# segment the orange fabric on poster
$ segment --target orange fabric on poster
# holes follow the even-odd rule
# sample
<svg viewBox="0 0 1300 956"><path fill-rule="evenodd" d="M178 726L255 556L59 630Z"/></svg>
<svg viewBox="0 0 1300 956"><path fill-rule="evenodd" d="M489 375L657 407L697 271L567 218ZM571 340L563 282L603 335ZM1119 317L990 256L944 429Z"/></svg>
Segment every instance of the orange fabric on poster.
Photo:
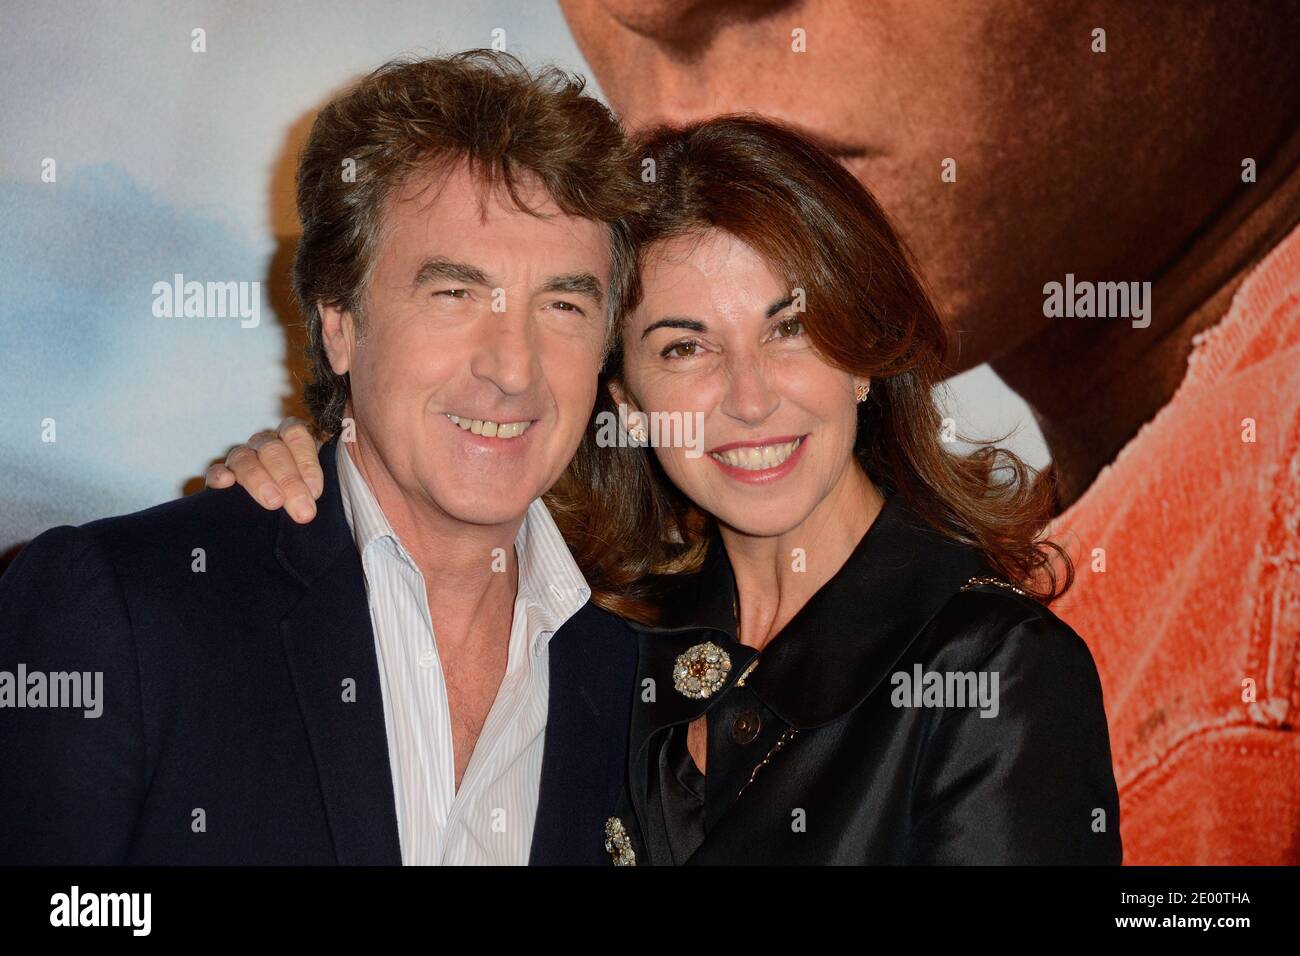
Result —
<svg viewBox="0 0 1300 956"><path fill-rule="evenodd" d="M1167 406L1139 432L1054 528L1077 561L1077 584L1052 608L1088 642L1101 675L1119 792L1125 864L1300 864L1300 535L1300 229L1293 232L1248 275L1222 321L1196 338L1185 378ZM1104 571L1094 570L1094 549L1104 549ZM1254 442L1243 440L1248 418L1254 422Z"/></svg>

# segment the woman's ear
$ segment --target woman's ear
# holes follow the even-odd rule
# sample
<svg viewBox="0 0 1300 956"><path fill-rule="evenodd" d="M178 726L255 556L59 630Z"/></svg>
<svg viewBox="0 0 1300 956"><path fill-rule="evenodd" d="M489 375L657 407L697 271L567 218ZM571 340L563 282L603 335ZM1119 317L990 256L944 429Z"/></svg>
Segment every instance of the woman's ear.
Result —
<svg viewBox="0 0 1300 956"><path fill-rule="evenodd" d="M626 393L618 379L610 378L607 382L607 388L613 400L616 405L622 405L626 403Z"/></svg>
<svg viewBox="0 0 1300 956"><path fill-rule="evenodd" d="M620 423L630 437L634 447L643 446L648 440L649 417L628 401L628 395L620 382L612 378L607 381L607 388L618 409Z"/></svg>

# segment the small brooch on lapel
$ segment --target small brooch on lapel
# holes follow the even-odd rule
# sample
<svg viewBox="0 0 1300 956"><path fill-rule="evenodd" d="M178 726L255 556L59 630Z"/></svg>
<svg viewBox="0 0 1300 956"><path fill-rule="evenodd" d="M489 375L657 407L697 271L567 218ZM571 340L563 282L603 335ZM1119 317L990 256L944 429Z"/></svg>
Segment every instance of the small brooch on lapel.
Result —
<svg viewBox="0 0 1300 956"><path fill-rule="evenodd" d="M704 699L709 697L723 686L731 668L730 656L721 648L711 642L706 642L691 647L676 658L673 673L674 686L678 692L691 699Z"/></svg>
<svg viewBox="0 0 1300 956"><path fill-rule="evenodd" d="M636 866L636 856L624 825L618 817L609 817L605 824L605 849L611 856L615 866Z"/></svg>

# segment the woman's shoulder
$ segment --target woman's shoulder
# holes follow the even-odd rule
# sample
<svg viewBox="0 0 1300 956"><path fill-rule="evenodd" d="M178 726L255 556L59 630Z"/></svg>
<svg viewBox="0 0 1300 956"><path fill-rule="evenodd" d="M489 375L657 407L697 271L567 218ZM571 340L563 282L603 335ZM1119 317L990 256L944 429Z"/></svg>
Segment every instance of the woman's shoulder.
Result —
<svg viewBox="0 0 1300 956"><path fill-rule="evenodd" d="M977 578L968 582L949 598L926 627L922 644L937 670L989 669L1002 667L1018 671L1033 670L1045 675L1054 672L1076 679L1083 673L1096 679L1095 663L1084 639L1045 604L1019 589L993 578Z"/></svg>
<svg viewBox="0 0 1300 956"><path fill-rule="evenodd" d="M1101 686L1089 650L1080 636L1041 602L1002 586L984 584L961 589L950 597L930 623L909 665L916 668L911 701L941 708L928 713L913 801L912 862L1031 864L1119 864L1122 858L1118 807Z"/></svg>

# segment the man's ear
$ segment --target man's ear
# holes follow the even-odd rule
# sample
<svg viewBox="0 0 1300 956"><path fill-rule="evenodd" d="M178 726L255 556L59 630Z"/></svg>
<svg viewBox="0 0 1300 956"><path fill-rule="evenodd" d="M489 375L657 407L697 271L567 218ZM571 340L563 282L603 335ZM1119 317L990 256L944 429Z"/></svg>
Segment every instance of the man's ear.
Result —
<svg viewBox="0 0 1300 956"><path fill-rule="evenodd" d="M322 320L322 341L332 369L336 374L342 376L350 370L356 343L356 323L352 313L336 305L328 305L319 302L317 307Z"/></svg>

